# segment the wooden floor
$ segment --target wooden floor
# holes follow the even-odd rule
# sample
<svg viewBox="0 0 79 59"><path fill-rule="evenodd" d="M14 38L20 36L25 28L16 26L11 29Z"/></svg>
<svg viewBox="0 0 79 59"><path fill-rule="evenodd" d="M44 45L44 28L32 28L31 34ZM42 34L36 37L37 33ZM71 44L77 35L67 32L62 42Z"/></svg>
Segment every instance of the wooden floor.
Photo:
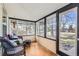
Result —
<svg viewBox="0 0 79 59"><path fill-rule="evenodd" d="M30 47L27 48L26 46L26 56L55 56L57 55L51 52L45 48L41 46L41 45L36 42L35 42L33 43L32 43Z"/></svg>

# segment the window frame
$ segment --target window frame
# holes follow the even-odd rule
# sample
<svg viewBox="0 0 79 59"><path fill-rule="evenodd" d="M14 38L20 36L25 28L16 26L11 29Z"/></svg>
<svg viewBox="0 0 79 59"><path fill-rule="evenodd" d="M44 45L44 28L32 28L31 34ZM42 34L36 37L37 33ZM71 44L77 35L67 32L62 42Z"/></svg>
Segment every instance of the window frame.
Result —
<svg viewBox="0 0 79 59"><path fill-rule="evenodd" d="M25 34L23 35L30 36L35 36L35 22L26 20L23 20L19 19L21 20L18 19L9 17L9 19L14 20L15 20L17 24L16 23L16 28L19 24L18 25L19 20L22 24L21 26L22 28L24 24L22 23L33 23L34 24L33 28L34 26L34 33L29 35ZM20 35L22 34L17 34Z"/></svg>
<svg viewBox="0 0 79 59"><path fill-rule="evenodd" d="M57 23L56 19L57 21L56 16L57 16L55 12L54 14L50 15L51 16L46 17L46 38L53 40L57 41L56 40L57 32ZM56 30L55 34L56 32L55 38L51 38L47 36L47 24L48 26L47 21L50 20L51 22L51 18L55 17L53 18L55 18L55 23L56 21L55 26L56 24L55 30L56 28L55 32Z"/></svg>
<svg viewBox="0 0 79 59"><path fill-rule="evenodd" d="M45 23L44 25L45 21L44 23L45 19L44 18L42 19L37 22L36 23L36 34L37 36L44 37L45 37L45 33L44 35L45 31L44 29L45 27ZM42 31L43 35L41 36L40 33L40 25L41 27L40 22L44 22L43 23L44 28L43 26L43 33ZM37 27L38 27L38 34L37 31ZM37 25L38 25L38 26L37 26Z"/></svg>
<svg viewBox="0 0 79 59"><path fill-rule="evenodd" d="M72 7L74 8L71 8L67 10L63 11L59 13L59 27L60 25L60 16L64 14L62 13L67 14L67 12L70 12L74 9L76 9L76 15L77 13L77 7ZM77 17L76 19L76 26L75 37L75 41L77 42ZM59 28L59 42L60 40L60 26ZM76 42L76 46L77 47L77 44ZM60 46L60 41L59 44ZM61 52L63 53L62 50ZM76 50L78 49L76 48ZM76 52L77 54L77 50ZM66 55L68 55L67 53ZM60 52L60 49L59 50ZM64 54L65 54L65 53L64 52Z"/></svg>

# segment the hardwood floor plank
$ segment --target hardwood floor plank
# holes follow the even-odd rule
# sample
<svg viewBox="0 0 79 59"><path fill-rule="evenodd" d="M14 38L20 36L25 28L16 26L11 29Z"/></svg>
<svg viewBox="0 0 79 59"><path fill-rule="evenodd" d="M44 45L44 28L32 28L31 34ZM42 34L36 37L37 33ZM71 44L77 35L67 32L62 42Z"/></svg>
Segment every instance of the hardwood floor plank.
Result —
<svg viewBox="0 0 79 59"><path fill-rule="evenodd" d="M56 56L56 54L55 54L52 52L51 52L45 48L41 46L41 45L36 42L32 42L34 43L31 43L30 47L26 47L26 56Z"/></svg>

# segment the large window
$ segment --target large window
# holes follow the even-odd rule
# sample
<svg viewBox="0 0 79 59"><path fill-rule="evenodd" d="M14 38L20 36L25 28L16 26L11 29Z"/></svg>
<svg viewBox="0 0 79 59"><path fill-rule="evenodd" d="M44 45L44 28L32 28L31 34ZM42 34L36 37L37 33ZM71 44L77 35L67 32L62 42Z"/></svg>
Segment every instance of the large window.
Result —
<svg viewBox="0 0 79 59"><path fill-rule="evenodd" d="M11 23L12 24L11 27L11 32L14 32L18 35L35 35L35 23L33 22L26 21L16 20L12 20Z"/></svg>
<svg viewBox="0 0 79 59"><path fill-rule="evenodd" d="M36 34L40 36L43 36L44 38L44 19L41 20L36 23L36 28L37 26L36 30Z"/></svg>
<svg viewBox="0 0 79 59"><path fill-rule="evenodd" d="M36 22L36 35L39 35L39 22Z"/></svg>
<svg viewBox="0 0 79 59"><path fill-rule="evenodd" d="M77 39L76 41L77 37L77 8L73 8L71 9L66 11L59 14L59 25L60 23L59 28L59 49L62 53L63 52L68 55L77 55L77 48L76 50L77 46Z"/></svg>
<svg viewBox="0 0 79 59"><path fill-rule="evenodd" d="M34 35L35 33L35 23L31 22L27 22L29 23L26 23L26 31L27 35Z"/></svg>
<svg viewBox="0 0 79 59"><path fill-rule="evenodd" d="M47 16L46 23L46 27L47 25L46 30L46 37L53 39L56 39L56 14L52 15L48 17Z"/></svg>
<svg viewBox="0 0 79 59"><path fill-rule="evenodd" d="M26 31L26 23L28 22L23 21L19 21L18 19L17 26L17 34L20 35L26 35L27 34Z"/></svg>

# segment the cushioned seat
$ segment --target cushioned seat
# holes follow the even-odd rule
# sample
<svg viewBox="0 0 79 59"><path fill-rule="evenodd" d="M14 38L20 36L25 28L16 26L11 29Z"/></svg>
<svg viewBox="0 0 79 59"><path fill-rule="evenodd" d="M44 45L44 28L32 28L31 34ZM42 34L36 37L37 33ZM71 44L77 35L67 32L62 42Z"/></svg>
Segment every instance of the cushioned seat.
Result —
<svg viewBox="0 0 79 59"><path fill-rule="evenodd" d="M23 49L23 47L21 46L7 50L7 54L15 54L22 51Z"/></svg>
<svg viewBox="0 0 79 59"><path fill-rule="evenodd" d="M0 41L1 41L3 49L3 55L10 56L16 56L23 55L24 51L23 45L21 45L23 44L19 45L14 41L16 40L10 40L7 38L2 38Z"/></svg>

